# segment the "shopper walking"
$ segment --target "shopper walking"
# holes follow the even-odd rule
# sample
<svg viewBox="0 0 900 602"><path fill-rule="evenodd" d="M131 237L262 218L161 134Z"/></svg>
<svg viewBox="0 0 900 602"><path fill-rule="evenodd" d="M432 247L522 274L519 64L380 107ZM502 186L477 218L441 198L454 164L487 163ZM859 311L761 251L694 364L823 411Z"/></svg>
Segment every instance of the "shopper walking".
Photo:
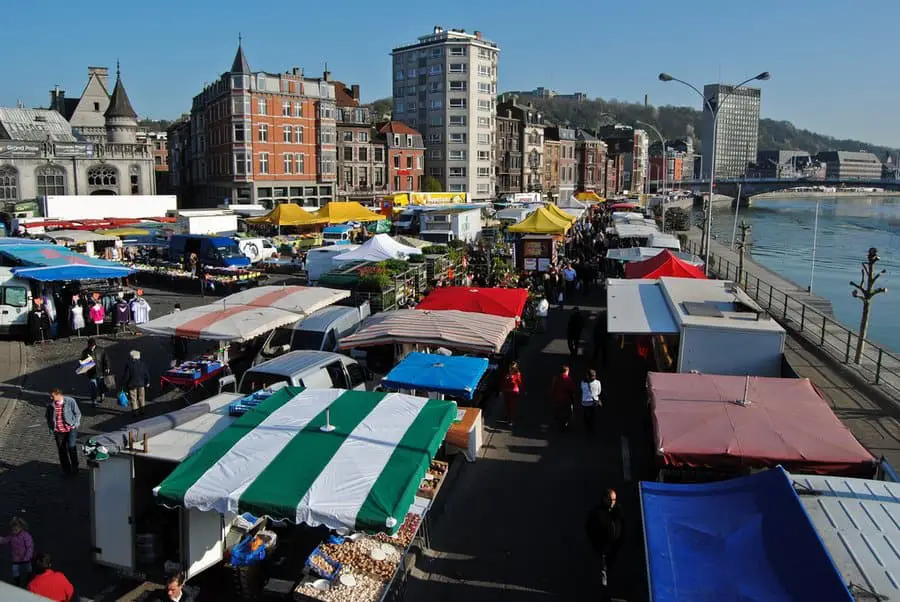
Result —
<svg viewBox="0 0 900 602"><path fill-rule="evenodd" d="M82 415L77 403L72 397L64 396L61 390L57 388L51 391L51 400L46 409L45 416L47 424L55 440L61 467L65 475L74 475L78 473L77 433Z"/></svg>
<svg viewBox="0 0 900 602"><path fill-rule="evenodd" d="M519 398L523 387L522 376L517 362L512 360L504 378L501 391L506 408L509 425L511 429L514 424Z"/></svg>
<svg viewBox="0 0 900 602"><path fill-rule="evenodd" d="M34 552L32 537L24 520L17 516L12 518L9 525L10 529L10 536L0 537L0 544L7 544L11 547L12 570L13 584L22 588L28 581L32 570L31 566Z"/></svg>
<svg viewBox="0 0 900 602"><path fill-rule="evenodd" d="M97 346L96 340L93 337L88 339L86 348L82 351L81 358L82 362L90 358L94 361L94 367L85 372L85 376L88 378L89 382L91 401L94 406L102 402L106 393L104 378L111 374L111 366L109 358L105 350Z"/></svg>
<svg viewBox="0 0 900 602"><path fill-rule="evenodd" d="M147 365L141 358L141 353L137 350L130 351L130 358L124 369L122 384L128 395L131 405L132 413L143 415L145 410L146 392L150 385L150 373Z"/></svg>
<svg viewBox="0 0 900 602"><path fill-rule="evenodd" d="M596 555L596 572L599 578L601 589L605 590L608 584L608 570L615 560L621 545L623 533L624 520L622 508L617 502L617 495L615 490L611 488L606 491L603 502L589 512L585 527L589 539Z"/></svg>
<svg viewBox="0 0 900 602"><path fill-rule="evenodd" d="M48 553L42 553L37 555L35 563L36 575L28 585L28 591L46 598L55 602L73 602L74 598L74 588L70 582L63 573L53 570L51 558Z"/></svg>
<svg viewBox="0 0 900 602"><path fill-rule="evenodd" d="M181 572L167 577L165 589L153 602L195 602L195 592L184 583L184 576Z"/></svg>
<svg viewBox="0 0 900 602"><path fill-rule="evenodd" d="M574 357L578 355L578 349L584 324L584 317L579 307L575 307L572 314L569 319L567 327L567 341L570 354Z"/></svg>
<svg viewBox="0 0 900 602"><path fill-rule="evenodd" d="M555 420L560 431L567 430L572 414L576 388L570 374L570 369L568 365L562 365L559 372L554 378L551 385L551 394L550 396Z"/></svg>
<svg viewBox="0 0 900 602"><path fill-rule="evenodd" d="M588 434L593 433L596 408L602 406L600 395L602 390L600 381L597 378L596 370L590 368L581 383L581 401L585 430Z"/></svg>
<svg viewBox="0 0 900 602"><path fill-rule="evenodd" d="M542 296L538 302L535 311L538 322L538 328L540 332L546 332L547 328L547 319L549 311L549 303L546 297Z"/></svg>

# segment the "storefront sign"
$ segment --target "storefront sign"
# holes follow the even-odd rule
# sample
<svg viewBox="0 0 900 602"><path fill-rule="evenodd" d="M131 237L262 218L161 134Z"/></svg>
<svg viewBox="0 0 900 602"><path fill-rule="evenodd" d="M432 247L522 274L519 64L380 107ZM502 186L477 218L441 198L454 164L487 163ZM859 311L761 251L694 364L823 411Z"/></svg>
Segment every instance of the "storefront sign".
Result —
<svg viewBox="0 0 900 602"><path fill-rule="evenodd" d="M538 271L544 272L549 270L550 264L550 258L538 258L537 263L537 267Z"/></svg>
<svg viewBox="0 0 900 602"><path fill-rule="evenodd" d="M530 258L526 257L524 260L524 269L527 271L535 271L538 264L536 258Z"/></svg>
<svg viewBox="0 0 900 602"><path fill-rule="evenodd" d="M0 142L0 157L38 157L41 153L41 146L39 143L25 142L8 141L6 142Z"/></svg>
<svg viewBox="0 0 900 602"><path fill-rule="evenodd" d="M546 255L543 241L523 241L523 258L535 257L539 257L543 255Z"/></svg>
<svg viewBox="0 0 900 602"><path fill-rule="evenodd" d="M54 145L54 152L57 157L93 157L93 144L58 143Z"/></svg>

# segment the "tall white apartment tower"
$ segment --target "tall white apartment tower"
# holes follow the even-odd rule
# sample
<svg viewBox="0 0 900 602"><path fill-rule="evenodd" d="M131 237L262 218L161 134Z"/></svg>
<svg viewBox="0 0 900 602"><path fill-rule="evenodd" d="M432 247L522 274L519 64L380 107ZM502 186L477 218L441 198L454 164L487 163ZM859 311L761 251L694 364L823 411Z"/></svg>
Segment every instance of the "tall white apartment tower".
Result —
<svg viewBox="0 0 900 602"><path fill-rule="evenodd" d="M495 120L499 46L483 38L481 32L468 33L458 29L449 30L436 26L431 34L420 37L416 43L397 47L392 50L393 96L393 119L403 122L422 133L426 149L425 159L426 175L436 178L447 192L467 192L470 200L491 199L495 190L494 158Z"/></svg>

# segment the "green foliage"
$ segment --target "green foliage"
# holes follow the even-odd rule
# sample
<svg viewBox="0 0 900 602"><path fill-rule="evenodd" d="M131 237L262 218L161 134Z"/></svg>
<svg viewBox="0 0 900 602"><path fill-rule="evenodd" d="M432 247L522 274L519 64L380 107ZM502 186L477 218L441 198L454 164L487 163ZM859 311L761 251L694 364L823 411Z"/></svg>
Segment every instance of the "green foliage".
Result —
<svg viewBox="0 0 900 602"><path fill-rule="evenodd" d="M358 289L362 291L383 291L391 288L392 282L392 278L386 269L380 266L362 268L359 271Z"/></svg>
<svg viewBox="0 0 900 602"><path fill-rule="evenodd" d="M418 255L410 255L407 261L411 264L425 263L425 257L424 255L420 255L416 254Z"/></svg>
<svg viewBox="0 0 900 602"><path fill-rule="evenodd" d="M454 239L448 242L448 246L452 249L464 249L467 245L466 241L458 239Z"/></svg>
<svg viewBox="0 0 900 602"><path fill-rule="evenodd" d="M393 259L388 259L377 264L378 267L383 269L391 275L405 272L409 267L407 262L403 260Z"/></svg>
<svg viewBox="0 0 900 602"><path fill-rule="evenodd" d="M429 175L424 178L423 185L423 192L442 192L442 187L440 182L434 177Z"/></svg>
<svg viewBox="0 0 900 602"><path fill-rule="evenodd" d="M549 123L592 129L602 126L618 123L633 125L639 120L655 125L667 138L693 137L695 152L701 150L702 112L693 108L673 106L654 107L641 104L599 99L582 102L559 98L535 98L530 100ZM761 118L759 126L759 149L772 150L803 150L813 154L826 150L840 150L851 151L868 150L880 157L895 149L848 139L838 139L795 127L791 122ZM430 177L425 178L425 191L440 191L428 187Z"/></svg>
<svg viewBox="0 0 900 602"><path fill-rule="evenodd" d="M448 248L443 245L430 245L422 248L422 253L426 255L442 255L448 253Z"/></svg>
<svg viewBox="0 0 900 602"><path fill-rule="evenodd" d="M390 118L392 113L392 100L388 97L383 99L375 100L370 106L373 114L375 118L380 120L384 117Z"/></svg>

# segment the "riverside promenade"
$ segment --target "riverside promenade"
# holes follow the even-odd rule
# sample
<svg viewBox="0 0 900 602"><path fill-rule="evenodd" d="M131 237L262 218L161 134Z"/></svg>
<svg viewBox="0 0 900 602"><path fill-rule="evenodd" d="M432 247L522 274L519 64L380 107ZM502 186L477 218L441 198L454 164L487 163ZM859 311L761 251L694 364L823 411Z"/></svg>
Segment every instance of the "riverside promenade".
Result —
<svg viewBox="0 0 900 602"><path fill-rule="evenodd" d="M747 253L739 286L787 330L789 335L784 350L786 360L799 377L808 378L823 392L836 414L866 448L877 457L883 457L893 467L900 468L900 357L869 342L859 365L853 363L858 336L835 319L829 300L809 293L806 289L753 262ZM713 239L710 246L710 272L720 278L737 280L739 253ZM699 253L701 232L696 228L687 234L687 251Z"/></svg>

